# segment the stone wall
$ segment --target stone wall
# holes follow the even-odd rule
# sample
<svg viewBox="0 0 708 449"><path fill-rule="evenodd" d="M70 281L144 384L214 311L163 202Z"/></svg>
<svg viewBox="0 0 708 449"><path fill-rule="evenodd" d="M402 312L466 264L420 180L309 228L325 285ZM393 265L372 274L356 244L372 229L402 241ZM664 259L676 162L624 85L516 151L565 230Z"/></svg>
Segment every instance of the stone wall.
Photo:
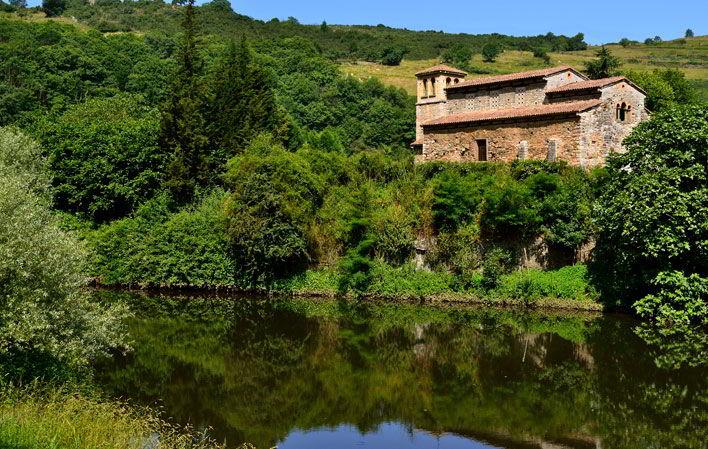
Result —
<svg viewBox="0 0 708 449"><path fill-rule="evenodd" d="M567 70L556 74L546 77L547 82L546 89L555 88L567 84L582 81L586 79L581 77L573 71Z"/></svg>
<svg viewBox="0 0 708 449"><path fill-rule="evenodd" d="M447 93L447 114L454 114L478 110L502 109L518 107L543 105L546 101L546 89L584 80L572 70L568 70L548 77L544 80L530 83L526 81L520 81L513 85L505 85L498 87L483 87L466 89L462 91L452 90Z"/></svg>
<svg viewBox="0 0 708 449"><path fill-rule="evenodd" d="M448 129L427 128L424 137L423 153L415 158L417 162L433 161L437 160L467 162L478 161L477 139L487 139L487 160L509 162L518 158L521 153L526 159L545 160L548 154L549 141L555 141L557 160L564 160L574 165L580 164L580 155L578 144L580 137L579 117L569 117L541 121L521 121L513 123L500 123L481 126L470 126Z"/></svg>
<svg viewBox="0 0 708 449"><path fill-rule="evenodd" d="M484 89L462 92L452 91L448 92L448 114L456 114L471 111L480 110L501 109L518 107L539 105L543 103L545 95L545 82L531 84L520 86L507 86L490 89Z"/></svg>
<svg viewBox="0 0 708 449"><path fill-rule="evenodd" d="M579 142L580 156L580 165L587 168L604 165L608 154L612 152L624 152L622 143L636 125L648 118L644 105L645 96L625 82L621 82L602 89L600 98L603 103L598 107L580 114L580 138ZM617 118L617 105L621 105L624 102L630 109L626 112L624 122Z"/></svg>

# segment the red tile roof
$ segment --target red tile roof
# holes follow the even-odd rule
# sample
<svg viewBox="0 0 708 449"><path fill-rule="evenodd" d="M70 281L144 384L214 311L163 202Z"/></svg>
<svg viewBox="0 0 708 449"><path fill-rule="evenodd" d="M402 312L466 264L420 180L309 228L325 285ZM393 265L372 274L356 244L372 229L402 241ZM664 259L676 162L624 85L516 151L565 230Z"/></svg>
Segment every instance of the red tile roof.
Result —
<svg viewBox="0 0 708 449"><path fill-rule="evenodd" d="M642 92L645 92L633 83L623 76L614 76L616 77L605 78L594 80L589 80L571 83L549 89L545 92L552 94L557 93L567 93L598 89L604 87L614 84L621 81L625 81Z"/></svg>
<svg viewBox="0 0 708 449"><path fill-rule="evenodd" d="M506 75L488 76L482 77L461 82L455 85L448 86L447 89L456 89L474 86L478 86L504 83L513 81L537 78L541 78L569 70L575 70L568 66L559 66L557 67L507 74Z"/></svg>
<svg viewBox="0 0 708 449"><path fill-rule="evenodd" d="M428 121L422 124L423 127L434 126L442 126L513 119L522 119L536 117L576 114L597 106L601 103L600 100L584 100L586 101L568 102L542 105L538 106L513 108L494 110L484 110L467 112L448 116Z"/></svg>
<svg viewBox="0 0 708 449"><path fill-rule="evenodd" d="M468 75L465 72L455 68L447 65L441 64L418 72L414 75L419 76L427 75L439 72L447 73L455 75L464 76Z"/></svg>

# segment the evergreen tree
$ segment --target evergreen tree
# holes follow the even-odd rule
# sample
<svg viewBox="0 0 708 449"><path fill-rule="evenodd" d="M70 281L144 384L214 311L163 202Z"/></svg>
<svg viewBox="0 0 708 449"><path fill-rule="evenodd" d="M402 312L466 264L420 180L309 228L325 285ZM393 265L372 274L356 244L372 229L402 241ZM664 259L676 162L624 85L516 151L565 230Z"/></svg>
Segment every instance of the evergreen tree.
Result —
<svg viewBox="0 0 708 449"><path fill-rule="evenodd" d="M186 6L182 25L184 33L176 58L178 67L174 74L171 86L171 96L163 107L161 124L160 143L163 150L172 154L172 159L167 169L167 180L165 184L179 203L185 203L192 199L196 186L209 183L210 178L208 154L208 139L205 133L205 125L204 111L206 104L202 82L203 62L199 54L197 26L195 22L194 0L189 0Z"/></svg>
<svg viewBox="0 0 708 449"><path fill-rule="evenodd" d="M17 8L26 8L27 6L27 0L9 0L10 5L11 5Z"/></svg>
<svg viewBox="0 0 708 449"><path fill-rule="evenodd" d="M694 37L694 33L692 29L690 29L690 28L686 30L685 35L686 38L690 38Z"/></svg>
<svg viewBox="0 0 708 449"><path fill-rule="evenodd" d="M598 79L610 77L615 75L621 64L618 58L611 54L611 52L603 45L596 53L596 59L586 62L585 66L585 70L588 76L592 79Z"/></svg>
<svg viewBox="0 0 708 449"><path fill-rule="evenodd" d="M240 45L231 42L221 66L216 70L217 75L212 85L209 134L214 145L218 148L217 163L223 163L230 157L242 151L257 134L264 132L272 132L277 126L281 117L275 97L272 77L268 71L254 63L252 54L246 40L242 38Z"/></svg>

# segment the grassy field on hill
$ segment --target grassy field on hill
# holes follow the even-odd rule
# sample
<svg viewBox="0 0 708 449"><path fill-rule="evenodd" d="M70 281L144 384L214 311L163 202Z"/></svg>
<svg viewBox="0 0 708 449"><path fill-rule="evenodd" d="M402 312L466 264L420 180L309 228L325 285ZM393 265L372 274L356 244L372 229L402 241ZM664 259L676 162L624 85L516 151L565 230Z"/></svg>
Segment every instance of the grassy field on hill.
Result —
<svg viewBox="0 0 708 449"><path fill-rule="evenodd" d="M626 47L615 45L606 46L622 61L622 69L647 70L667 68L680 69L699 91L703 99L708 100L708 35L695 38L674 40L654 45L637 44ZM404 88L410 94L415 95L415 79L414 74L418 71L439 63L439 58L420 60L404 60L400 66L388 66L367 62L346 62L341 65L342 72L361 79L376 77L387 84ZM495 63L484 63L480 54L474 56L472 66L478 69L483 74L471 74L470 78L492 74L500 74L545 67L543 61L533 57L531 52L510 50L504 52ZM584 62L593 58L597 47L591 47L583 51L549 53L552 65L568 64L582 71Z"/></svg>

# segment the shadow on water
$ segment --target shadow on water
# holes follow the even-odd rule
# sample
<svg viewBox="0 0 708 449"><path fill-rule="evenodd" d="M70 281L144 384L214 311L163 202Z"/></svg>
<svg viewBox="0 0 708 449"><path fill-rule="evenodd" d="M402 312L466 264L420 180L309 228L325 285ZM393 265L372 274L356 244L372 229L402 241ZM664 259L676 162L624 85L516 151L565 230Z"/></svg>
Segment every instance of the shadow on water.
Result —
<svg viewBox="0 0 708 449"><path fill-rule="evenodd" d="M626 317L590 315L527 313L485 309L361 303L298 299L216 298L185 298L100 292L106 300L128 302L136 313L130 324L134 352L99 363L100 380L113 394L149 404L159 404L176 420L212 430L212 434L233 447L248 441L260 448L408 448L705 448L708 440L708 398L706 365L673 369L656 366L656 352L635 333L636 322Z"/></svg>

